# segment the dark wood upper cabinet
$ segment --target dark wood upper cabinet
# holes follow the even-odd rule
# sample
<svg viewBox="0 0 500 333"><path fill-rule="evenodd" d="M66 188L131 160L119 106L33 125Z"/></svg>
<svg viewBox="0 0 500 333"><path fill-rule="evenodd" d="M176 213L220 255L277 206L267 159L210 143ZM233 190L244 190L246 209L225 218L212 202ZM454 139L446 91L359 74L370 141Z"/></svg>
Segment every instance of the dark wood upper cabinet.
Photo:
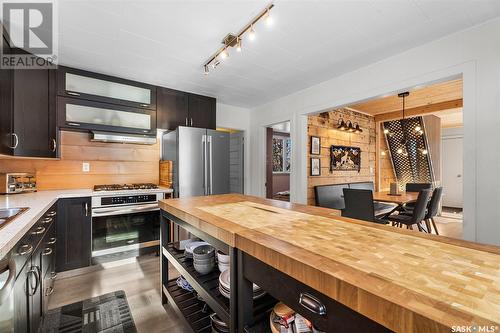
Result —
<svg viewBox="0 0 500 333"><path fill-rule="evenodd" d="M62 96L77 98L99 102L121 105L137 108L143 108L152 110L156 110L157 105L156 96L156 87L151 85L102 74L61 66L59 65L57 79L57 95Z"/></svg>
<svg viewBox="0 0 500 333"><path fill-rule="evenodd" d="M210 97L192 94L189 94L189 107L188 105L189 113L189 126L202 128L215 129L216 127L216 99Z"/></svg>
<svg viewBox="0 0 500 333"><path fill-rule="evenodd" d="M20 69L13 72L13 102L12 115L13 119L12 128L12 155L17 156L42 157L57 157L57 141L55 93L54 91L55 85L55 74L54 70L44 69Z"/></svg>
<svg viewBox="0 0 500 333"><path fill-rule="evenodd" d="M56 83L55 70L49 69L0 69L0 153L14 156L35 157L57 157L57 148L58 140L56 124ZM4 52L8 52L8 42L4 39Z"/></svg>
<svg viewBox="0 0 500 333"><path fill-rule="evenodd" d="M161 87L158 87L158 95L157 100L158 104L157 115L157 127L163 129L170 130L174 130L179 126L186 126L213 129L216 127L216 99L210 97L183 92Z"/></svg>
<svg viewBox="0 0 500 333"><path fill-rule="evenodd" d="M57 240L56 247L56 271L63 271L90 266L91 258L91 200L88 196L84 198L75 198L59 199L57 203L57 215L56 236Z"/></svg>
<svg viewBox="0 0 500 333"><path fill-rule="evenodd" d="M162 129L173 130L179 126L187 126L189 117L188 112L188 100L189 94L184 92L162 87L157 87L157 127Z"/></svg>

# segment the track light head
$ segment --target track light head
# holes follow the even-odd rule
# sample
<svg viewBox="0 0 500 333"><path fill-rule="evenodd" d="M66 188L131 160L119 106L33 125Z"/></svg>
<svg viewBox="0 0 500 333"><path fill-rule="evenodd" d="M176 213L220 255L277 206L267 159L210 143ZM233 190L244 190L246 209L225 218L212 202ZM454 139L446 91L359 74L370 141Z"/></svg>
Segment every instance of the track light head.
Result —
<svg viewBox="0 0 500 333"><path fill-rule="evenodd" d="M274 22L274 20L272 16L270 14L270 9L267 9L267 11L265 17L265 22L267 26L272 26Z"/></svg>
<svg viewBox="0 0 500 333"><path fill-rule="evenodd" d="M209 69L208 65L205 65L204 68L204 75L208 75L209 73Z"/></svg>
<svg viewBox="0 0 500 333"><path fill-rule="evenodd" d="M241 40L239 37L237 43L236 47L236 51L239 52L243 51L242 50L241 44Z"/></svg>
<svg viewBox="0 0 500 333"><path fill-rule="evenodd" d="M221 59L225 59L229 57L229 53L226 48L220 53L220 55Z"/></svg>
<svg viewBox="0 0 500 333"><path fill-rule="evenodd" d="M248 36L251 41L255 40L256 36L255 29L254 30L254 25L252 24L250 28L249 34Z"/></svg>

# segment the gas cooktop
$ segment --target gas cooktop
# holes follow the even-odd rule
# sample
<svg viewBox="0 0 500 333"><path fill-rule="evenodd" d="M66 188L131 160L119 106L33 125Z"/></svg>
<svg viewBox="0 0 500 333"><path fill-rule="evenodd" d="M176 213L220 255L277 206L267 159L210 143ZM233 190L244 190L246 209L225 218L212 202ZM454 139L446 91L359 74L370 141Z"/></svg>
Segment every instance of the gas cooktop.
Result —
<svg viewBox="0 0 500 333"><path fill-rule="evenodd" d="M136 184L113 184L95 185L94 187L94 191L111 191L132 190L141 190L158 189L158 185L151 183L138 183Z"/></svg>

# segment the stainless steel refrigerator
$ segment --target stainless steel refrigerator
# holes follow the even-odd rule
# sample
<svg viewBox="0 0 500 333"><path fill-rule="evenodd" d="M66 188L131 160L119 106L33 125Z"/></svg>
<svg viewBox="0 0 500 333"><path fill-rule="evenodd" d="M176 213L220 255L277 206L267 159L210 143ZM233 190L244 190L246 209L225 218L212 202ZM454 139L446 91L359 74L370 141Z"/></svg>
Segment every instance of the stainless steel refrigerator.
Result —
<svg viewBox="0 0 500 333"><path fill-rule="evenodd" d="M173 183L175 197L187 197L230 193L230 182L229 173L230 163L229 159L230 153L230 138L229 133L215 130L189 127L178 127L175 131L171 131L163 135L162 146L162 160L169 160L173 161Z"/></svg>
<svg viewBox="0 0 500 333"><path fill-rule="evenodd" d="M173 161L173 181L174 197L188 197L230 193L230 137L229 133L215 130L180 126L175 130L164 134L162 140L162 160L169 160ZM174 241L180 241L190 238L189 233L180 227L175 227L173 237Z"/></svg>

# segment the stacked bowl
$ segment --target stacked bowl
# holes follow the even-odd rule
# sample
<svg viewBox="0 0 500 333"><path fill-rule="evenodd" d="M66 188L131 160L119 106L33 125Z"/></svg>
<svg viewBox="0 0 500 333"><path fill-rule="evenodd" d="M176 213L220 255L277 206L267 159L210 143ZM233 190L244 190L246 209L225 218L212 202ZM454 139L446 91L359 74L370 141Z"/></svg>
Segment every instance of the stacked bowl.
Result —
<svg viewBox="0 0 500 333"><path fill-rule="evenodd" d="M230 256L223 253L224 252L218 251L217 250L218 267L221 273L222 272L230 268Z"/></svg>
<svg viewBox="0 0 500 333"><path fill-rule="evenodd" d="M193 250L193 263L195 270L199 273L203 275L210 273L214 269L215 265L215 248L208 244L206 245L202 245L196 246Z"/></svg>
<svg viewBox="0 0 500 333"><path fill-rule="evenodd" d="M219 277L219 290L222 295L227 298L230 298L230 270L228 269L222 272ZM253 299L257 299L265 295L266 293L265 291L261 289L258 285L254 284L253 285Z"/></svg>

